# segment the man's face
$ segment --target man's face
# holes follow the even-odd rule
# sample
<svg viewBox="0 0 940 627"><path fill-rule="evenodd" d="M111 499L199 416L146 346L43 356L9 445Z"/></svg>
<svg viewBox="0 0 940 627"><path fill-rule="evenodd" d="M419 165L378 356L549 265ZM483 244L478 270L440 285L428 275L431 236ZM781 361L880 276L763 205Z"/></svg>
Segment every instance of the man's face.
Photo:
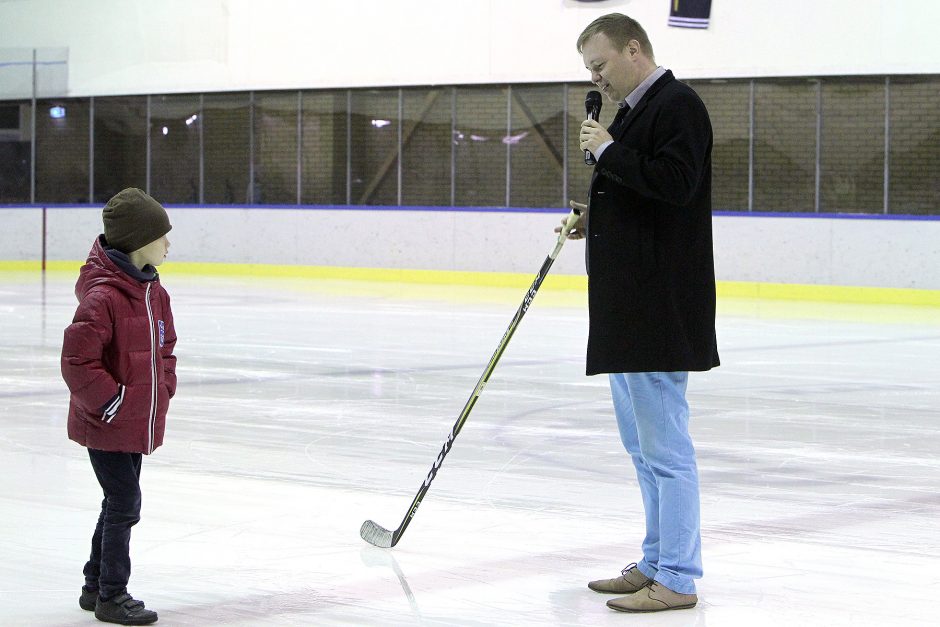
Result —
<svg viewBox="0 0 940 627"><path fill-rule="evenodd" d="M642 79L636 62L639 51L635 41L631 40L622 51L616 49L605 34L599 33L585 42L582 47L582 56L585 67L591 72L591 80L612 102L621 102L635 89Z"/></svg>

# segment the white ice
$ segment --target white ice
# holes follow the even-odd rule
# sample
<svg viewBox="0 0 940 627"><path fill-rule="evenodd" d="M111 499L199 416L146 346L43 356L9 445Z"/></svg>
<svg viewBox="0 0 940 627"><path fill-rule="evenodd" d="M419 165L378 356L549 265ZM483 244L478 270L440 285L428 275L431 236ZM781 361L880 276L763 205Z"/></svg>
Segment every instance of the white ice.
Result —
<svg viewBox="0 0 940 627"><path fill-rule="evenodd" d="M364 519L397 528L526 290L317 280L223 279L175 275L169 263L162 273L173 300L179 339L179 392L171 407L165 446L143 460L143 521L133 530L131 592L160 613L159 625L633 625L710 627L940 625L940 310L927 308L721 300L718 332L723 365L710 373L692 374L689 394L701 477L704 568L697 608L649 616L613 612L584 584L638 560L643 521L633 468L617 437L605 378L583 376L587 320L583 293L540 292L399 545L387 551L365 544L357 534ZM96 620L76 603L101 494L83 449L65 438L67 394L58 369L62 332L74 311L73 276L4 273L0 283L0 625L95 625Z"/></svg>

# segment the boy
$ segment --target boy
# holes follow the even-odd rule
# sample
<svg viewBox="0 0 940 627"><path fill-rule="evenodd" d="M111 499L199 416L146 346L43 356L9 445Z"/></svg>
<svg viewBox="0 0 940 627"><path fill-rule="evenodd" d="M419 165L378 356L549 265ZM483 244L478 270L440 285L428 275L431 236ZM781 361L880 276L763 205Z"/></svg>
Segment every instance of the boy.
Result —
<svg viewBox="0 0 940 627"><path fill-rule="evenodd" d="M164 261L170 244L166 236L172 227L163 206L141 190L128 187L111 198L103 209L104 234L97 237L74 289L79 303L71 325L65 330L61 361L62 375L71 392L68 420L68 438L88 448L91 464L105 495L92 541L91 556L84 568L85 582L78 604L102 621L127 625L145 625L157 622L157 613L145 608L143 602L131 598L126 589L130 574L129 541L132 526L140 520L141 496L139 479L143 454L149 454L162 444L168 405L176 389L174 345L177 341L168 293L162 288L155 268Z"/></svg>

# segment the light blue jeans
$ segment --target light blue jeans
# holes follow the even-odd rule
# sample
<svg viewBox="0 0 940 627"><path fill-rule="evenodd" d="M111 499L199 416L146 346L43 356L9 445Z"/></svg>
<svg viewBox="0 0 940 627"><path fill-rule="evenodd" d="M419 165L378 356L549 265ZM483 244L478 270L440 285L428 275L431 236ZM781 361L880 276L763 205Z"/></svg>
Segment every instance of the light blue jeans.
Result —
<svg viewBox="0 0 940 627"><path fill-rule="evenodd" d="M695 593L694 579L702 577L698 475L694 448L688 429L689 411L685 396L688 379L688 372L617 373L609 375L614 407L621 439L635 466L644 506L646 522L646 534L642 547L643 557L636 565L641 572L675 592L687 594Z"/></svg>

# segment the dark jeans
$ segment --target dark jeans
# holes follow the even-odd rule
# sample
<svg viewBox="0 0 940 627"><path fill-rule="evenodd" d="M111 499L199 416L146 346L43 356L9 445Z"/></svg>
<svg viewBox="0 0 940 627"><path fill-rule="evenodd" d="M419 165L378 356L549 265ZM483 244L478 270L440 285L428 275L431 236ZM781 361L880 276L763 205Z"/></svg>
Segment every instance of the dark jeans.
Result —
<svg viewBox="0 0 940 627"><path fill-rule="evenodd" d="M91 464L104 493L101 510L92 540L91 555L84 569L85 587L91 590L97 589L101 597L107 599L126 591L131 569L129 550L131 527L140 520L141 496L139 481L142 458L141 453L122 453L88 449Z"/></svg>

